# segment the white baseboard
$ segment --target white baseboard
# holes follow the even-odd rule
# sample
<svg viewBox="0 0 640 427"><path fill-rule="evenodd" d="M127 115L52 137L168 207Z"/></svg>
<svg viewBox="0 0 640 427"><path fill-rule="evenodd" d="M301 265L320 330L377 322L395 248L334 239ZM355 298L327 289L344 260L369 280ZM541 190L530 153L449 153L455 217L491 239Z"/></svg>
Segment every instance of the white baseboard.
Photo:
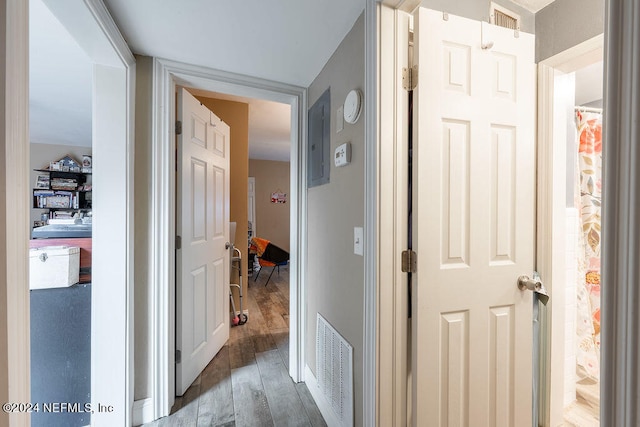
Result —
<svg viewBox="0 0 640 427"><path fill-rule="evenodd" d="M134 401L133 408L133 425L136 426L154 421L153 412L153 400L150 398Z"/></svg>
<svg viewBox="0 0 640 427"><path fill-rule="evenodd" d="M307 387L326 422L328 427L340 427L342 424L337 416L332 409L330 404L320 390L318 386L316 377L313 374L308 365L305 365L305 376L304 380L307 386Z"/></svg>

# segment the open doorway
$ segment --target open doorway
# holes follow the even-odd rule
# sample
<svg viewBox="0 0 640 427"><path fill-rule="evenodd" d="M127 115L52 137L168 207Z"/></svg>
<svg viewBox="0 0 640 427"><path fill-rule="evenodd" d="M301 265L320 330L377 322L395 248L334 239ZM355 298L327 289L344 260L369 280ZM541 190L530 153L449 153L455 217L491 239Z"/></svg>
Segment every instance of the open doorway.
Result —
<svg viewBox="0 0 640 427"><path fill-rule="evenodd" d="M52 140L58 147L32 146L34 163L32 168L44 169L28 184L30 207L38 207L39 198L34 193L42 176L42 190L64 191L46 202L61 203L46 210L49 221L62 208L70 218L63 219L83 222L90 210L100 213L100 224L81 224L91 229L91 285L82 284L85 291L80 299L74 299L73 310L81 309L83 316L76 331L71 324L58 329L70 335L81 330L76 338L84 340L81 363L63 359L66 371L63 375L73 376L75 370L82 371L82 399L60 396L49 401L68 401L93 423L130 424L130 407L133 399L129 391L130 366L125 355L131 356L129 328L132 324L131 283L132 261L132 154L133 96L135 60L102 2L93 0L71 4L42 0L41 4L31 4L35 12L48 15L56 21L57 33L47 32L47 28L35 27L34 31L45 30L45 37L49 43L60 40L61 32L66 32L64 39L76 44L75 56L55 54L44 60L45 73L68 79L66 85L34 79L32 87L36 96L44 89L47 102L40 103L30 100L34 111L33 142L41 142L52 135L71 135L82 142L75 145L64 139ZM85 74L74 81L72 69L81 54ZM98 402L110 402L104 411L90 409L99 407ZM81 103L71 95L80 90L84 99ZM52 307L55 301L44 299L42 306ZM34 49L46 48L35 37ZM63 174L76 173L76 178L58 176L57 171ZM43 124L49 128L42 133L34 132ZM69 304L72 298L60 298L57 302ZM42 314L34 304L31 315ZM55 421L70 426L61 416ZM73 424L84 425L88 419L84 419ZM42 221L43 212L39 212L37 221ZM67 188L52 188L55 179L58 186ZM122 314L114 319L113 312ZM48 421L43 425L56 425ZM43 336L33 335L36 340Z"/></svg>
<svg viewBox="0 0 640 427"><path fill-rule="evenodd" d="M597 61L562 77L562 84L567 85L569 93L574 88L574 106L567 132L567 167L566 266L567 270L566 291L566 331L564 420L567 425L584 426L599 425L600 353L600 277L601 241L602 137L603 61Z"/></svg>
<svg viewBox="0 0 640 427"><path fill-rule="evenodd" d="M31 205L30 284L31 402L76 402L82 406L91 403L91 210L92 162L92 88L93 65L90 59L60 22L41 0L31 0L29 11L30 100L29 104ZM90 413L84 411L68 412L37 411L31 414L32 426L57 425L86 425L90 423Z"/></svg>
<svg viewBox="0 0 640 427"><path fill-rule="evenodd" d="M175 148L172 127L167 125L175 115L173 108L163 109L162 105L175 106L175 89L178 85L196 90L250 98L258 98L290 105L291 188L287 206L292 211L290 224L291 238L291 252L289 282L290 296L289 313L290 319L288 374L297 382L302 378L302 361L303 305L303 284L300 259L304 257L303 249L305 197L301 187L306 171L301 161L301 148L303 139L301 133L304 107L304 89L229 74L200 67L196 67L153 58L154 74L159 77L153 81L156 95L152 109L159 113L160 120L154 123L156 139L150 156L153 160L152 175L156 178L151 193L153 208L152 234L162 237L153 248L151 257L160 261L152 271L153 281L159 285L151 290L153 300L169 302L160 305L154 317L152 328L160 333L154 335L152 352L156 362L153 373L154 413L148 418L155 419L168 415L174 403L175 378L174 374L175 356L171 349L175 348L174 335L175 328L174 293L170 290L174 287L175 267L165 261L172 259L175 228L172 216L175 211L175 194L173 187L175 172L172 153ZM245 219L247 212L247 192L248 170L245 169L243 194ZM241 242L242 237L237 233L236 242ZM250 311L248 325L253 321ZM247 233L246 219L243 233Z"/></svg>
<svg viewBox="0 0 640 427"><path fill-rule="evenodd" d="M254 420L281 422L277 417L294 416L286 408L297 407L296 415L309 424L308 416L323 419L303 383L295 385L289 377L289 311L290 302L288 261L276 266L267 266L262 261L261 253L252 252L252 238L267 240L288 252L290 248L290 184L291 130L292 124L291 105L271 101L188 88L197 101L222 120L230 129L229 178L230 182L229 221L236 224L235 235L230 235L229 240L238 249L242 281L243 296L240 302L237 290L232 287L235 311L242 309L248 318L248 322L230 327L229 340L184 393L177 397L168 420L177 419L203 423L250 422ZM251 224L249 224L249 175L253 175L255 202ZM183 121L182 143L189 124ZM239 283L232 267L232 283ZM266 271L254 271L254 262ZM212 399L213 395L226 397Z"/></svg>
<svg viewBox="0 0 640 427"><path fill-rule="evenodd" d="M542 363L546 373L542 380L541 419L550 425L599 426L600 352L600 252L602 166L602 125L603 73L603 36L598 36L539 63L540 100L539 113L540 155L543 173L539 182L546 195L541 200L539 214L543 220L541 247L539 266L541 273L551 287L555 305L542 318ZM545 330L546 320L551 321L549 330Z"/></svg>

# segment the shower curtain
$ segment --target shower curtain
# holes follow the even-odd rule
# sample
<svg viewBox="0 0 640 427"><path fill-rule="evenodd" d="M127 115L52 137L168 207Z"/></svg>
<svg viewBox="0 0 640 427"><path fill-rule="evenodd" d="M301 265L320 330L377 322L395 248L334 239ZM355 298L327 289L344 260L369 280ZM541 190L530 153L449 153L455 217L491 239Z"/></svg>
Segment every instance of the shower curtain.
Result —
<svg viewBox="0 0 640 427"><path fill-rule="evenodd" d="M578 244L577 323L577 353L578 373L581 378L589 377L598 381L600 374L600 264L601 207L602 171L602 114L576 110L578 157L576 188L576 204L580 226Z"/></svg>

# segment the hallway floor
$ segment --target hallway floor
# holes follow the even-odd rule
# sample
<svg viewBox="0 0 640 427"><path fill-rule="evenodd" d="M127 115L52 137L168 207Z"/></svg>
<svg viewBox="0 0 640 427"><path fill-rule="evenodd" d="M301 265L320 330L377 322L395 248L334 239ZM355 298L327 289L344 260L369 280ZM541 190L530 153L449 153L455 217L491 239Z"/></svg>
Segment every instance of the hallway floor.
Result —
<svg viewBox="0 0 640 427"><path fill-rule="evenodd" d="M289 315L289 295L288 268L281 268L279 276L275 271L268 285L264 286L269 273L268 269L260 273L256 283L250 277L248 293L244 299L245 309L249 310L249 319L245 325L232 327L230 331L230 339L190 387L182 397L177 397L170 416L145 425L149 427L199 426L237 426L327 426L304 383L295 384L288 375Z"/></svg>

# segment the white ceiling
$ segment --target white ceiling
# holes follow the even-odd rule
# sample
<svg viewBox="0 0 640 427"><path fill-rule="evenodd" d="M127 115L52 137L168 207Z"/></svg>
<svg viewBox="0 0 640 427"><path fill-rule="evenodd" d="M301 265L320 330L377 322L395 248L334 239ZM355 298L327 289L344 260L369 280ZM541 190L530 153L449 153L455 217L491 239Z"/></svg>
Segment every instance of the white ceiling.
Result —
<svg viewBox="0 0 640 427"><path fill-rule="evenodd" d="M92 108L92 66L88 57L66 30L40 0L30 0L30 69L29 84L30 96L29 105L31 142L83 146L91 146L92 130L91 112Z"/></svg>
<svg viewBox="0 0 640 427"><path fill-rule="evenodd" d="M365 0L281 0L274 2L259 0L228 1L220 0L190 0L181 2L168 0L104 0L114 19L134 53L160 57L304 87L309 86L364 9ZM86 55L40 0L30 0L31 20L30 90L31 140L35 142L91 146L91 82L92 68ZM290 113L289 106L256 100L247 100L250 106L250 157L282 160L289 152ZM514 0L534 13L554 0Z"/></svg>
<svg viewBox="0 0 640 427"><path fill-rule="evenodd" d="M365 0L281 0L274 2L259 0L228 1L220 0L190 0L186 1L154 0L103 0L134 53L159 57L304 87L310 85L364 9ZM91 146L91 66L86 55L40 0L30 0L31 9L30 24L30 86L31 142ZM284 161L289 156L290 106L248 99L250 107L250 157Z"/></svg>
<svg viewBox="0 0 640 427"><path fill-rule="evenodd" d="M291 143L290 139L291 119L291 105L264 100L247 98L199 90L189 88L189 92L196 96L221 99L244 103L248 103L249 121L249 159L255 159L281 161L290 161L290 153Z"/></svg>
<svg viewBox="0 0 640 427"><path fill-rule="evenodd" d="M554 2L556 0L510 0L515 3L520 5L529 11L534 13L542 9L548 5Z"/></svg>
<svg viewBox="0 0 640 427"><path fill-rule="evenodd" d="M227 0L194 0L182 1L160 0L104 0L133 53L154 56L304 87L308 87L338 46L364 9L365 0L281 0L276 1L254 0L231 1Z"/></svg>

